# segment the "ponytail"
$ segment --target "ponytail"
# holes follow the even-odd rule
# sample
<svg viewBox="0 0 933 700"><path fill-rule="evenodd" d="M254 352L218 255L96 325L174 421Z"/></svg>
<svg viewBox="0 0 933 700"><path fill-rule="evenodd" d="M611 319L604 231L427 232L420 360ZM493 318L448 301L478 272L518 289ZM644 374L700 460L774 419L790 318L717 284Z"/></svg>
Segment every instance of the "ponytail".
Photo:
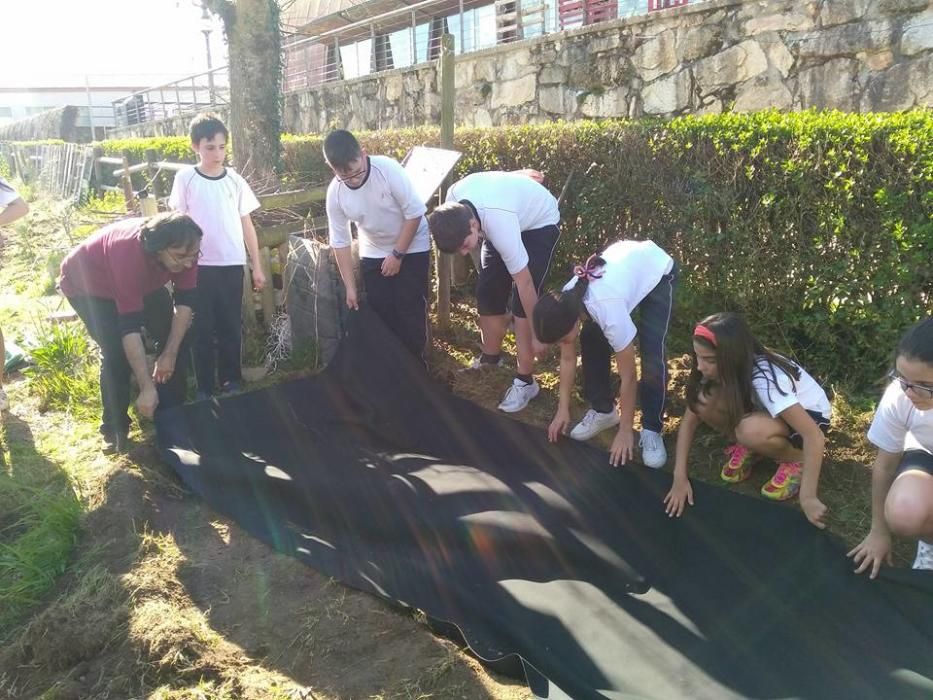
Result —
<svg viewBox="0 0 933 700"><path fill-rule="evenodd" d="M535 336L541 343L550 344L557 342L571 331L585 309L584 298L590 282L602 277L604 273L605 259L595 254L588 258L585 264L574 266L573 272L577 279L573 287L567 290L549 292L536 303L532 316L532 322Z"/></svg>

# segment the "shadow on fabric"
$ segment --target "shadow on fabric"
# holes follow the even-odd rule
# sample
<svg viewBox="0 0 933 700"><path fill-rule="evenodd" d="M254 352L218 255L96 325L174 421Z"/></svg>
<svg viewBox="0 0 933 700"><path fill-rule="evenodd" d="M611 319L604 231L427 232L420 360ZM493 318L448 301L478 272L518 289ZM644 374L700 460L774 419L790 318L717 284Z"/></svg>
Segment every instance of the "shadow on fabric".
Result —
<svg viewBox="0 0 933 700"><path fill-rule="evenodd" d="M668 519L660 505L671 475L635 466L613 470L604 451L568 440L551 446L544 432L459 399L431 380L371 312L353 313L347 337L332 364L320 375L217 401L196 403L162 413L157 426L160 453L191 489L258 538L346 584L419 609L436 620L455 625L473 652L490 663L520 656L536 694L547 697L548 681L573 698L788 698L908 698L933 696L933 574L888 570L877 582L853 575L840 543L809 525L797 511L695 482L696 504L680 519Z"/></svg>

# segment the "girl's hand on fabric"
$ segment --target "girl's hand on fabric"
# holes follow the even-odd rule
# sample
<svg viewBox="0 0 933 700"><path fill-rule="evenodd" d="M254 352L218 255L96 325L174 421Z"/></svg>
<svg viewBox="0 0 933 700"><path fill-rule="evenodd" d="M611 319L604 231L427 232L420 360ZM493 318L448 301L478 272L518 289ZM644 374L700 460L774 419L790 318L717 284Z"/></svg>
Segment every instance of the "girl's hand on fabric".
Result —
<svg viewBox="0 0 933 700"><path fill-rule="evenodd" d="M358 310L359 306L358 302L357 289L346 289L346 303L348 308L352 310Z"/></svg>
<svg viewBox="0 0 933 700"><path fill-rule="evenodd" d="M148 418L152 418L159 402L158 393L154 386L148 386L140 391L136 401L136 406L140 414Z"/></svg>
<svg viewBox="0 0 933 700"><path fill-rule="evenodd" d="M816 497L809 498L800 498L800 506L810 523L819 528L823 529L827 526L823 520L828 510L826 506Z"/></svg>
<svg viewBox="0 0 933 700"><path fill-rule="evenodd" d="M258 291L264 288L266 283L266 279L264 274L262 270L258 268L252 269L252 277L253 285L254 289Z"/></svg>
<svg viewBox="0 0 933 700"><path fill-rule="evenodd" d="M627 461L632 460L634 453L634 435L632 429L620 427L612 443L610 450L610 464L617 467L625 465Z"/></svg>
<svg viewBox="0 0 933 700"><path fill-rule="evenodd" d="M153 381L158 384L163 384L169 381L173 375L175 370L176 360L176 356L163 353L156 360L153 372Z"/></svg>
<svg viewBox="0 0 933 700"><path fill-rule="evenodd" d="M685 509L685 504L694 505L693 494L692 487L688 479L679 479L675 478L670 490L664 499L665 511L669 517L680 517Z"/></svg>
<svg viewBox="0 0 933 700"><path fill-rule="evenodd" d="M388 255L383 260L381 267L381 274L386 277L396 276L399 273L402 261L397 258L393 255Z"/></svg>
<svg viewBox="0 0 933 700"><path fill-rule="evenodd" d="M854 573L860 574L870 569L869 579L876 579L883 562L889 566L893 565L891 536L887 534L870 531L863 541L848 553L847 557L852 558L857 567Z"/></svg>
<svg viewBox="0 0 933 700"><path fill-rule="evenodd" d="M556 442L561 435L565 434L570 421L569 411L559 409L549 426L548 431L548 438L550 442Z"/></svg>

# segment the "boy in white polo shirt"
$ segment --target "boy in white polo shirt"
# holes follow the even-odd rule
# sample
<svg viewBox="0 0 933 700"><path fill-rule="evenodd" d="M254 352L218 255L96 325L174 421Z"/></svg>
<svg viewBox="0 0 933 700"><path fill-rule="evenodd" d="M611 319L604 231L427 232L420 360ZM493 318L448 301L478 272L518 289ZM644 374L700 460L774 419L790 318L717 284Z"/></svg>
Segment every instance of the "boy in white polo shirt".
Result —
<svg viewBox="0 0 933 700"><path fill-rule="evenodd" d="M427 220L439 251L466 254L481 244L481 265L476 291L483 354L472 363L474 368L499 365L502 344L509 320L508 311L510 294L517 349L517 373L498 409L511 413L522 410L539 392L539 387L533 376L535 356L530 319L560 235L558 202L538 180L541 175L533 171L474 173L458 181L448 190L446 203L434 210Z"/></svg>
<svg viewBox="0 0 933 700"><path fill-rule="evenodd" d="M395 160L385 156L369 156L349 130L334 130L324 139L324 156L335 175L327 190L326 205L329 227L329 238L346 291L346 305L352 309L358 308L358 293L353 268L350 224L355 223L359 242L360 267L369 305L414 356L424 364L427 341L427 309L429 289L429 240L424 203L419 200L408 174Z"/></svg>
<svg viewBox="0 0 933 700"><path fill-rule="evenodd" d="M198 164L181 170L176 174L169 200L170 207L189 215L203 231L198 269L197 306L195 310L195 367L199 398L212 396L217 385L224 392L237 390L241 382L242 305L244 269L249 254L254 289L262 289L266 282L260 262L257 235L249 215L261 206L245 179L225 165L228 131L222 121L212 113L201 113L193 119L190 126L191 145L198 157Z"/></svg>

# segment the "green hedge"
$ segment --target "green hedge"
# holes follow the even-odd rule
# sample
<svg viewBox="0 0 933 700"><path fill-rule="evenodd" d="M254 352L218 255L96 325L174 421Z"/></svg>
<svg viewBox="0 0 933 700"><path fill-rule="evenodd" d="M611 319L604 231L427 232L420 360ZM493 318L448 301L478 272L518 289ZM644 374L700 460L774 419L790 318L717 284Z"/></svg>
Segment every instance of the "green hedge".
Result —
<svg viewBox="0 0 933 700"><path fill-rule="evenodd" d="M458 129L455 146L464 153L456 175L483 170L533 167L543 170L555 195L571 171L575 174L562 208L563 233L552 269L552 283L564 281L572 264L619 238L651 238L678 258L682 272L674 323L676 352L685 351L689 330L697 319L716 310L733 309L746 312L754 329L767 342L798 357L808 368L831 380L866 385L882 377L901 331L933 309L933 111L894 114L848 114L829 112L730 114L680 118L669 121L592 121L483 129ZM296 183L322 184L330 178L321 155L320 135L284 135L283 160L286 179ZM358 133L367 150L400 158L412 145L438 143L436 127Z"/></svg>

